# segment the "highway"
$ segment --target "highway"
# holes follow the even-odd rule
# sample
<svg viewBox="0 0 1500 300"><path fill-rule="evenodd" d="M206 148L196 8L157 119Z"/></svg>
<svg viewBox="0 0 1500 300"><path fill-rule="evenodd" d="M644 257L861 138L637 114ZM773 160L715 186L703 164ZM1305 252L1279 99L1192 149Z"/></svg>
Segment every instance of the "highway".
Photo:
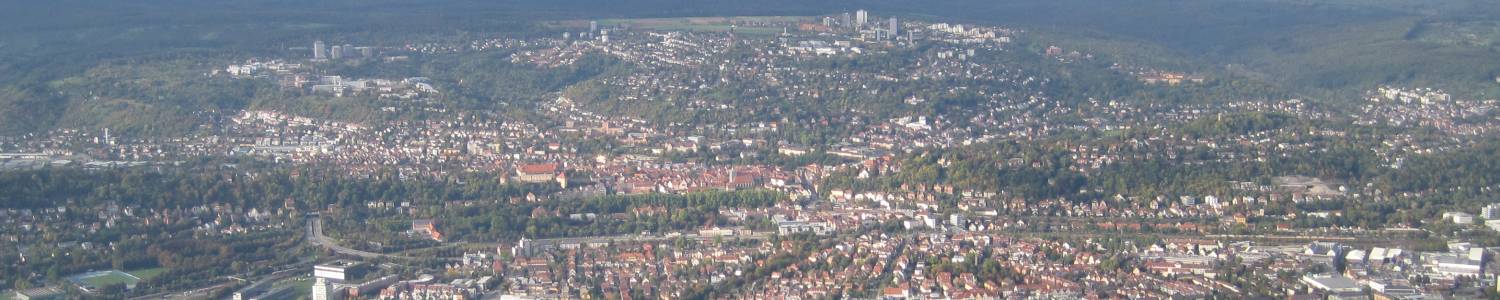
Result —
<svg viewBox="0 0 1500 300"><path fill-rule="evenodd" d="M363 258L368 258L385 257L388 255L364 251L350 248L339 245L324 234L322 228L322 221L320 217L313 217L308 221L307 232L307 236L313 244L333 251L340 254L356 256Z"/></svg>
<svg viewBox="0 0 1500 300"><path fill-rule="evenodd" d="M205 287L197 288L185 291L171 292L163 292L135 297L128 298L131 300L153 300L162 299L179 300L208 299L212 292L220 289L233 287L237 283L246 280L235 277L240 275L233 276L223 276L224 281L220 283ZM288 265L280 267L281 270L262 276L259 282L267 282L281 279L299 274L306 273L308 266L303 263Z"/></svg>
<svg viewBox="0 0 1500 300"><path fill-rule="evenodd" d="M424 259L422 258L370 252L341 246L332 239L324 235L322 228L322 221L320 217L314 217L309 220L307 228L308 232L307 236L309 241L320 247L332 250L338 254L354 256L367 259L372 258L387 258L407 260L414 259ZM460 258L437 258L439 259L452 260L454 261L461 260Z"/></svg>
<svg viewBox="0 0 1500 300"><path fill-rule="evenodd" d="M177 300L200 299L208 299L211 292L218 289L227 288L233 286L234 281L228 281L211 286L180 292L166 292L130 298L130 300L144 300L167 299Z"/></svg>
<svg viewBox="0 0 1500 300"><path fill-rule="evenodd" d="M681 237L701 241L707 241L722 238L726 240L740 239L745 240L764 240L775 234L771 232L758 232L748 235L716 236L704 236L697 234L665 235L623 235L601 236L554 238L529 240L535 244L546 244L550 245L573 244L653 242L667 241ZM460 242L463 246L492 248L498 246L498 243Z"/></svg>
<svg viewBox="0 0 1500 300"><path fill-rule="evenodd" d="M1198 239L1219 240L1228 243L1240 241L1249 241L1268 244L1303 244L1311 242L1334 242L1357 247L1410 247L1415 243L1415 239L1388 236L1339 236L1317 235L1241 235L1177 233L1173 234L1137 232L1121 233L1099 232L1057 231L1046 232L1024 231L1008 231L999 233L1006 236L1037 238L1098 238L1141 237L1154 237L1162 239Z"/></svg>
<svg viewBox="0 0 1500 300"><path fill-rule="evenodd" d="M670 240L675 239L680 237L702 241L712 240L721 237L721 236L704 236L697 234L685 234L681 235L668 236L644 235L626 235L604 236L539 239L533 241L537 243L560 244L567 244L574 243L579 244L594 243L617 242L653 242ZM722 236L725 240L742 239L759 240L768 238L773 234L769 232L761 232L747 235Z"/></svg>

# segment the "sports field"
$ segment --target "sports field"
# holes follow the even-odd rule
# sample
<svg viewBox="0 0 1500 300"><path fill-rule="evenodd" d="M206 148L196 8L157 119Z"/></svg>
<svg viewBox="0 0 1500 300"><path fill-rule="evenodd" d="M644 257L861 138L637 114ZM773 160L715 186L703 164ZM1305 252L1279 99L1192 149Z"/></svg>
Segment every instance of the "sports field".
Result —
<svg viewBox="0 0 1500 300"><path fill-rule="evenodd" d="M157 276L166 271L166 268L150 268L148 269L142 269L126 271L129 274L141 280L148 280Z"/></svg>
<svg viewBox="0 0 1500 300"><path fill-rule="evenodd" d="M110 285L117 284L123 284L127 286L132 286L141 280L141 279L131 274L116 270L108 270L104 271L94 271L71 276L67 277L69 281L85 289L94 290Z"/></svg>

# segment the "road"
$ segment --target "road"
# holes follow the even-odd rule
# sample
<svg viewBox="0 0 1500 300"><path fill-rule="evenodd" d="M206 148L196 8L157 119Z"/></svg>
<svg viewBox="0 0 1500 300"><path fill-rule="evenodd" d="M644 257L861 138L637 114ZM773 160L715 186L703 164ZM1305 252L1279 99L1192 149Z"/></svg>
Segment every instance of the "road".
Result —
<svg viewBox="0 0 1500 300"><path fill-rule="evenodd" d="M736 239L747 240L762 240L770 238L773 234L772 232L760 232L747 235L719 236L704 236L697 234L687 234L667 236L647 235L623 235L601 236L554 238L530 240L535 244L546 244L550 245L571 244L608 243L622 243L667 241L681 237L701 241L707 241L721 238L725 240L732 240ZM472 247L485 247L492 248L500 245L496 243L466 242L460 242L461 245Z"/></svg>
<svg viewBox="0 0 1500 300"><path fill-rule="evenodd" d="M539 239L533 241L538 243L561 244L568 244L572 243L581 244L591 243L620 242L650 242L663 241L675 239L680 237L702 241L713 240L721 236L704 236L696 234L682 234L684 235L666 236L642 235L626 235L604 236ZM726 240L741 239L748 239L757 240L766 239L771 236L771 232L762 232L749 235L723 236L721 237Z"/></svg>
<svg viewBox="0 0 1500 300"><path fill-rule="evenodd" d="M232 287L242 280L236 280L234 276L224 276L224 282L205 287L198 288L185 291L169 292L164 292L128 298L131 300L151 300L164 299L179 300L202 299L208 299L211 293L216 290ZM281 270L263 276L258 282L264 282L278 280L290 276L305 273L307 266L304 265L298 264L283 266Z"/></svg>
<svg viewBox="0 0 1500 300"><path fill-rule="evenodd" d="M1246 241L1275 244L1302 244L1312 242L1334 242L1354 246L1362 246L1409 247L1414 245L1415 239L1388 236L1336 236L1314 235L1246 235L1210 234L1172 234L1139 232L1123 233L1075 231L1054 231L1046 232L1024 231L1019 232L1007 231L1000 234L1018 237L1047 238L1097 238L1120 237L1154 237L1164 239L1204 239L1219 240L1227 242Z"/></svg>
<svg viewBox="0 0 1500 300"><path fill-rule="evenodd" d="M387 258L407 260L414 259L423 259L425 258L412 257L371 252L345 247L340 245L335 241L324 234L322 228L322 221L320 217L314 217L309 220L307 237L310 242L320 247L332 250L336 253L346 255L356 256L362 258ZM456 261L462 259L458 258L435 258L437 259L452 260Z"/></svg>
<svg viewBox="0 0 1500 300"><path fill-rule="evenodd" d="M235 281L227 281L222 283L211 286L180 292L165 292L142 296L129 298L131 300L144 300L167 299L177 300L200 299L207 299L212 291L224 288L228 288L235 284Z"/></svg>
<svg viewBox="0 0 1500 300"><path fill-rule="evenodd" d="M307 232L308 240L315 245L328 249L340 254L356 256L363 258L368 258L385 257L388 255L377 253L363 251L346 247L339 245L330 238L324 235L322 228L322 221L320 217L313 217L308 221Z"/></svg>
<svg viewBox="0 0 1500 300"><path fill-rule="evenodd" d="M721 238L728 240L737 239L749 239L760 240L769 238L773 233L769 232L761 232L748 235L726 236L707 236L696 234L673 235L669 236L649 235L624 235L558 238L533 240L535 243L556 245L565 244L613 243L653 242L666 241L678 238L685 238L703 241ZM336 253L364 258L387 258L407 260L423 258L363 251L339 245L337 241L325 235L321 218L314 215L308 220L305 237L307 241L319 247L332 250ZM233 286L238 282L226 279L224 282L209 286L186 291L160 293L131 298L133 300L168 299L206 299L212 291ZM290 267L263 277L259 281L279 279L294 274L305 273L305 266L288 266ZM470 246L493 247L499 245L494 243L477 243L457 242L450 246ZM432 259L461 260L461 258L428 258Z"/></svg>

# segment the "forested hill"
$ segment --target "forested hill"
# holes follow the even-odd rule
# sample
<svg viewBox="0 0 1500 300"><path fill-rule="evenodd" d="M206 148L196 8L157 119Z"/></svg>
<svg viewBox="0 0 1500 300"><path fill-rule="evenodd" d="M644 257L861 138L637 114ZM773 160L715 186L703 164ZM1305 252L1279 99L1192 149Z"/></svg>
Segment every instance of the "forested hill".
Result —
<svg viewBox="0 0 1500 300"><path fill-rule="evenodd" d="M65 0L61 1L16 1L0 11L0 135L13 135L59 127L105 126L109 113L162 118L168 123L194 110L241 109L250 102L251 94L241 94L237 100L204 104L205 100L166 96L158 101L135 101L134 105L100 104L59 95L58 81L80 76L92 69L136 65L142 62L206 57L225 58L278 54L316 39L331 39L377 45L394 45L499 34L529 34L537 31L532 21L581 18L761 14L810 14L831 12L839 5L835 2L810 4L799 1L697 1L687 6L677 1L489 1L443 0L428 1L382 0L285 1L279 0L221 1L152 0L128 1ZM183 129L128 121L146 133L178 133Z"/></svg>
<svg viewBox="0 0 1500 300"><path fill-rule="evenodd" d="M1044 42L1109 56L1119 61L1264 80L1312 97L1347 98L1382 84L1444 88L1463 98L1493 98L1497 93L1496 75L1500 75L1500 22L1500 4L1482 0L1412 1L1381 0L1361 1L1208 0L1204 1L1137 0L1098 5L1096 0L952 0L936 6L924 1L725 1L634 0L614 1L342 0L320 1L253 0L235 1L147 0L135 1L64 0L60 1L16 1L0 11L0 134L11 135L60 127L98 126L111 113L171 120L198 110L241 109L254 102L225 92L210 100L171 95L126 105L115 102L91 102L59 92L57 82L99 68L146 61L201 57L227 58L281 53L315 39L326 38L370 44L394 44L490 34L541 34L535 20L599 18L747 15L820 15L859 8L910 17L1019 27L1034 33ZM173 126L139 126L159 133L184 130Z"/></svg>

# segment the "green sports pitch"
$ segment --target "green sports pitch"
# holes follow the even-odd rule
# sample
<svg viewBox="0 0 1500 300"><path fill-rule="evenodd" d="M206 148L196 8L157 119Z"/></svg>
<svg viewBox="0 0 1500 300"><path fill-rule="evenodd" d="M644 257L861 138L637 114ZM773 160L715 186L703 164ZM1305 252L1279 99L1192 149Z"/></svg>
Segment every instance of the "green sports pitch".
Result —
<svg viewBox="0 0 1500 300"><path fill-rule="evenodd" d="M86 290L96 290L109 285L118 284L122 284L128 287L133 286L142 279L130 274L116 270L107 270L105 271L94 271L71 276L67 277L69 281Z"/></svg>

